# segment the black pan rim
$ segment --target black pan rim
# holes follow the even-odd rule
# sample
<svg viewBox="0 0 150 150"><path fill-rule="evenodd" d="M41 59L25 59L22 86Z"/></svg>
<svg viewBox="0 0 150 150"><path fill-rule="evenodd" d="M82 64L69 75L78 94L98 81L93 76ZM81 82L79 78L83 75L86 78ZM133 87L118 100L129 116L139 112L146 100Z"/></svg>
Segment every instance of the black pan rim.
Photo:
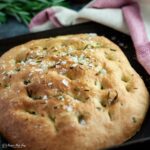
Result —
<svg viewBox="0 0 150 150"><path fill-rule="evenodd" d="M31 40L44 38L57 36L60 35L70 34L85 33L96 33L99 35L103 35L105 36L114 42L118 45L120 42L119 40L121 39L121 43L119 46L120 46L123 51L127 57L133 67L140 75L144 80L144 81L150 92L150 80L149 76L139 63L137 62L134 47L131 39L130 36L103 25L92 22L86 22L88 23L84 23L67 27L63 27L55 29L43 31L35 33L31 33L14 37L4 39L0 40L0 55L1 55L8 50L13 47L18 45L22 44ZM141 130L132 138L128 141L123 144L120 145L116 147L119 147L126 146L141 142L146 140L147 141L149 140L150 142L150 133L144 134L148 131L147 129L143 129L142 133L138 133L142 131ZM143 124L148 123L150 126L150 119L147 117L146 118ZM129 45L129 47L127 48L123 48L125 47L120 45L123 44L124 45ZM141 129L143 128L147 128L148 127L143 125ZM147 114L147 115L150 114L150 109ZM2 141L0 139L0 145ZM125 51L129 49L130 51ZM115 146L114 149L116 148Z"/></svg>

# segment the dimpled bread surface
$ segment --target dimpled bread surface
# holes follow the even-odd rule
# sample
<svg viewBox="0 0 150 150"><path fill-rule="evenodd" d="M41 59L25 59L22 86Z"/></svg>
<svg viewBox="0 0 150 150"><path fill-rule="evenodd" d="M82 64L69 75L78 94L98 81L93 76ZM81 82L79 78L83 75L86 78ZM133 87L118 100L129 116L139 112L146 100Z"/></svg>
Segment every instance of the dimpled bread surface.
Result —
<svg viewBox="0 0 150 150"><path fill-rule="evenodd" d="M11 49L0 58L0 133L12 144L24 144L21 150L97 150L120 144L132 137L140 128L142 124L149 106L149 95L144 83L140 77L131 66L123 53L118 46L113 43L106 38L95 34L79 34L75 35L60 36L53 38L49 38L31 41Z"/></svg>

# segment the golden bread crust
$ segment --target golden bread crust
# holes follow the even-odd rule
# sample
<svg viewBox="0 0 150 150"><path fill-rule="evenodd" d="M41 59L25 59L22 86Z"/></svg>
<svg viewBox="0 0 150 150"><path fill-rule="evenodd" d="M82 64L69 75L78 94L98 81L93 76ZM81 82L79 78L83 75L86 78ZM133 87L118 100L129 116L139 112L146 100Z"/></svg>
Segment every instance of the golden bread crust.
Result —
<svg viewBox="0 0 150 150"><path fill-rule="evenodd" d="M100 149L122 143L134 135L140 128L143 121L149 105L149 95L143 81L130 65L127 59L119 47L104 37L93 34L77 34L79 35L58 36L60 37L35 40L16 47L5 53L0 59L0 131L12 144L23 144L27 146L22 150L93 150Z"/></svg>

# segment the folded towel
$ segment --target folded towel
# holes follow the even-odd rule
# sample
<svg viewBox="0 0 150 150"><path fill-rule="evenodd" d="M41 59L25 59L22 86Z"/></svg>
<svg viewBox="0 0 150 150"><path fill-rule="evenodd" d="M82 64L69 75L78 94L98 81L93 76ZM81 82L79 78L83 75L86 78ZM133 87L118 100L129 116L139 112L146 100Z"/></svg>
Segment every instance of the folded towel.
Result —
<svg viewBox="0 0 150 150"><path fill-rule="evenodd" d="M36 31L40 31L57 27L66 26L74 24L83 23L83 22L92 21L106 25L117 30L131 35L136 51L137 59L149 74L150 76L150 21L149 17L150 11L150 1L148 0L93 0L78 12L70 9L58 6L53 7L45 9L34 17L29 25L30 31L34 32Z"/></svg>

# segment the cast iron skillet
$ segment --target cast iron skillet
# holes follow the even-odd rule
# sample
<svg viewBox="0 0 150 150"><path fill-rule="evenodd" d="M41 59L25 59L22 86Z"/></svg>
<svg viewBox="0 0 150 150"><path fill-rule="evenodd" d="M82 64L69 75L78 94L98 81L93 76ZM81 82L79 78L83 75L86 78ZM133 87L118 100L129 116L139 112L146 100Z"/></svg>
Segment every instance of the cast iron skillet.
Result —
<svg viewBox="0 0 150 150"><path fill-rule="evenodd" d="M44 38L48 37L52 37L60 35L70 34L85 33L97 33L98 35L102 35L108 38L121 47L121 48L127 57L130 62L132 66L140 75L143 79L150 93L150 77L147 73L138 62L136 58L135 51L131 38L127 35L110 28L96 23L90 22L88 23L81 24L79 25L75 25L68 27L59 28L51 30L49 30L41 32L28 34L12 38L11 38L0 40L0 55L1 55L8 50L13 47L31 40L36 39ZM140 131L132 138L125 143L119 146L116 146L110 149L123 150L125 150L130 148L134 149L135 148L143 148L143 145L147 145L150 146L150 117L149 119L150 114L150 110L149 110ZM0 146L1 144L0 150L10 150L9 146L6 145L7 143L5 139L1 136L0 141ZM1 148L3 147L8 147L6 148Z"/></svg>

